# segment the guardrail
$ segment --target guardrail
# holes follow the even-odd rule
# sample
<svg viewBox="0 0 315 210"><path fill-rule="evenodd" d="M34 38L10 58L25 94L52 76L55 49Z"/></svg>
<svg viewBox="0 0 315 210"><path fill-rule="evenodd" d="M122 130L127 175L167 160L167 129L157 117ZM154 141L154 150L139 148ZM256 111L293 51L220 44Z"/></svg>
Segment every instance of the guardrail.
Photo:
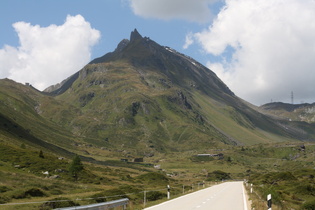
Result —
<svg viewBox="0 0 315 210"><path fill-rule="evenodd" d="M108 209L113 208L121 206L123 206L123 207L125 210L127 205L129 201L129 199L127 198L123 198L125 199L122 199L111 201L94 204L81 206L70 207L62 208L56 208L59 210L91 210Z"/></svg>
<svg viewBox="0 0 315 210"><path fill-rule="evenodd" d="M160 191L164 191L168 193L172 193L172 189L178 188L176 189L182 190L182 194L184 194L188 192L195 191L201 187L206 187L206 185L210 186L216 184L218 182L212 183L207 182L209 183L201 182L203 183L194 184L190 185L192 186L184 185L181 187L174 187L158 189L147 189L143 191L136 192L118 195L109 196L93 198L78 198L74 200L68 199L70 200L60 200L38 201L30 202L12 203L8 203L0 204L0 209L2 209L2 206L14 206L34 204L40 204L44 205L50 203L55 203L69 201L76 201L76 202L80 201L95 200L99 198L106 198L104 199L110 198L110 199L129 196L130 195L139 194L143 194L143 205L145 208L147 200L146 198L146 194L150 192ZM111 207L112 203L112 201L108 202L107 202L90 205L79 206L63 208L57 208L55 209L64 210L84 209L87 210L94 210L102 208L103 209L107 209L116 207L120 207L119 206L115 206ZM119 199L121 200L116 200L119 201L125 201L125 199ZM188 191L184 192L186 188L189 188ZM124 204L119 205L121 206L124 206ZM109 205L109 207L106 207L106 205ZM128 203L127 201L126 206ZM194 186L199 186L197 187ZM102 206L99 205L104 205ZM91 207L96 207L94 208Z"/></svg>

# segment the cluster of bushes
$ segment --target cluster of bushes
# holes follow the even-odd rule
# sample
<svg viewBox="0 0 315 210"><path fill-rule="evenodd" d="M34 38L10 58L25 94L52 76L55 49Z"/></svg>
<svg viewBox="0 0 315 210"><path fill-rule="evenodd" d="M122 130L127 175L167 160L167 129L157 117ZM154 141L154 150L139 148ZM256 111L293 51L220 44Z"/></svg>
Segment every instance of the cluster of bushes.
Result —
<svg viewBox="0 0 315 210"><path fill-rule="evenodd" d="M227 180L231 179L230 174L220 170L216 170L212 172L207 174L207 181L218 181Z"/></svg>
<svg viewBox="0 0 315 210"><path fill-rule="evenodd" d="M26 188L22 189L14 190L5 186L0 186L0 204L6 203L11 201L13 199L21 199L33 197L46 197L47 195L47 193L43 190L39 188L33 188L35 187L30 188Z"/></svg>
<svg viewBox="0 0 315 210"><path fill-rule="evenodd" d="M69 181L78 181L84 183L89 183L100 184L104 181L108 182L109 180L104 179L93 174L88 170L83 165L79 156L75 155L71 162L63 158L59 158L53 155L43 152L42 150L26 149L26 147L23 143L20 147L14 147L7 145L0 144L0 161L10 163L14 167L19 169L26 170L35 175L40 176L48 176L48 174L43 175L43 172L48 171L50 176L53 175L59 175L56 177Z"/></svg>
<svg viewBox="0 0 315 210"><path fill-rule="evenodd" d="M144 184L154 186L166 186L170 181L170 179L163 174L158 172L150 172L145 174L144 174L137 177L136 179Z"/></svg>
<svg viewBox="0 0 315 210"><path fill-rule="evenodd" d="M314 199L305 202L301 207L302 210L314 210L315 208L315 199L313 198Z"/></svg>
<svg viewBox="0 0 315 210"><path fill-rule="evenodd" d="M49 154L45 154L42 150L37 151L32 149L26 149L24 144L21 145L21 147L14 147L7 145L0 144L0 160L4 162L10 163L16 168L27 170L36 175L42 175L42 171L49 171L51 172L57 170L55 169L60 169L60 171L67 171L69 166L68 161L63 160L65 159L60 160L55 156Z"/></svg>
<svg viewBox="0 0 315 210"><path fill-rule="evenodd" d="M103 191L95 194L87 202L91 204L94 203L99 203L106 202L123 198L128 198L133 204L134 205L142 205L143 201L144 194L144 190L140 188L133 186L128 185L124 185L117 188L112 189ZM80 204L68 198L63 197L59 197L54 199L53 199L40 205L39 208L41 210L60 208L75 206L80 206ZM165 192L157 191L150 191L146 192L146 200L149 201L155 201L161 199L166 198L166 194Z"/></svg>
<svg viewBox="0 0 315 210"><path fill-rule="evenodd" d="M129 185L123 185L117 188L112 189L100 192L93 195L92 198L95 198L90 202L105 202L109 201L123 198L127 198L131 200L135 205L143 203L144 191L146 191L146 197L147 201L153 201L161 199L166 197L166 188L167 184L169 184L171 180L162 173L156 172L148 172L137 177L133 178L135 182L141 183L141 187L137 186ZM143 186L147 187L152 186L153 188L157 186L161 187L161 186L165 187L165 191L145 189Z"/></svg>
<svg viewBox="0 0 315 210"><path fill-rule="evenodd" d="M0 204L6 203L10 201L12 199L8 197L9 196L7 196L3 194L11 190L9 187L5 186L0 186Z"/></svg>
<svg viewBox="0 0 315 210"><path fill-rule="evenodd" d="M20 147L16 147L0 144L0 159L1 163L0 167L3 167L8 170L15 170L15 174L19 175L19 179L10 178L6 184L0 186L0 204L9 203L13 199L22 199L36 197L43 197L62 194L64 189L62 189L64 184L59 184L59 179L69 181L69 184L76 182L98 184L108 184L110 180L96 175L86 168L81 161L79 156L75 156L72 161L65 160L64 158L58 158L41 150L27 149L23 143ZM41 182L49 183L40 179L37 180L36 177L46 178L50 178L50 184L46 185L47 184L42 185ZM0 173L0 177L4 178L9 176L12 172L6 173L5 170ZM14 185L15 187L10 187Z"/></svg>
<svg viewBox="0 0 315 210"><path fill-rule="evenodd" d="M124 185L119 187L94 194L92 197L91 203L93 203L97 202L97 203L120 199L122 198L126 198L130 199L133 203L134 204L140 204L143 202L144 194L144 189L133 186L128 185ZM166 198L166 192L156 191L150 191L146 192L146 197L147 201L153 201L158 200L164 198Z"/></svg>
<svg viewBox="0 0 315 210"><path fill-rule="evenodd" d="M76 206L81 206L77 203L76 203L68 198L64 197L59 197L54 199L53 199L39 206L39 209L42 210L47 210L61 208Z"/></svg>
<svg viewBox="0 0 315 210"><path fill-rule="evenodd" d="M291 208L302 207L302 209L315 209L315 181L314 177L315 171L314 169L303 169L303 170L288 172L275 172L263 174L252 174L249 181L255 185L257 190L259 191L263 198L269 194L273 195L272 196L272 202L284 208Z"/></svg>

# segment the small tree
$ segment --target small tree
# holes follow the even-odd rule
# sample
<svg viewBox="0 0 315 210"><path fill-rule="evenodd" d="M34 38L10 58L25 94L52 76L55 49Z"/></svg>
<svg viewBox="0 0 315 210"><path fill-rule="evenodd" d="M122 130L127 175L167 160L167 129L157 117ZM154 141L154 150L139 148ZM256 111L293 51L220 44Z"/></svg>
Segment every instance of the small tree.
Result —
<svg viewBox="0 0 315 210"><path fill-rule="evenodd" d="M72 161L71 165L70 163L69 171L73 177L77 180L78 176L78 173L84 169L84 167L79 156L77 154Z"/></svg>
<svg viewBox="0 0 315 210"><path fill-rule="evenodd" d="M40 150L39 155L40 158L44 158L44 155L42 150Z"/></svg>

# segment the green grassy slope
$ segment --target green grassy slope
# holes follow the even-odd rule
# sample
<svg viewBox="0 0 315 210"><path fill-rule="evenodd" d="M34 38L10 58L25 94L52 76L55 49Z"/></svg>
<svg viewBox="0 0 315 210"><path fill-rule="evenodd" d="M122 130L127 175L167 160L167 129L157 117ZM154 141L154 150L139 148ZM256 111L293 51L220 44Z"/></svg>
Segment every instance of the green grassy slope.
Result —
<svg viewBox="0 0 315 210"><path fill-rule="evenodd" d="M73 88L56 97L58 100L71 101L80 110L82 114L71 122L74 131L76 127L81 127L78 135L106 140L110 144L113 142L123 144L128 148L136 148L140 146L139 150L149 148L155 147L158 151L167 150L167 147L173 148L177 148L181 139L184 141L194 141L194 134L203 136L200 140L205 141L212 135L218 135L214 128L212 132L203 131L205 127L199 114L198 109L193 109L193 101L187 101L188 99L179 87L173 84L167 84L167 77L153 72L138 73L138 69L132 67L126 62L113 62L109 64L93 64L88 66L82 71L78 80L73 83ZM92 72L92 68L107 69Z"/></svg>
<svg viewBox="0 0 315 210"><path fill-rule="evenodd" d="M239 112L238 112L236 108L222 103L220 103L196 92L193 98L203 107L202 112L213 125L223 133L228 136L231 140L239 144L250 145L262 143L274 143L284 141L291 141L295 138L291 138L285 135L278 134L276 130L275 133L265 131L261 128L256 125L245 115Z"/></svg>
<svg viewBox="0 0 315 210"><path fill-rule="evenodd" d="M26 140L33 144L33 145L46 146L50 149L56 145L66 148L69 148L74 139L71 133L59 125L53 122L49 119L45 118L40 115L41 111L41 104L47 101L54 101L53 99L40 93L31 87L22 85L6 79L0 81L0 102L1 124L0 123L2 133L9 133L16 136L18 138Z"/></svg>

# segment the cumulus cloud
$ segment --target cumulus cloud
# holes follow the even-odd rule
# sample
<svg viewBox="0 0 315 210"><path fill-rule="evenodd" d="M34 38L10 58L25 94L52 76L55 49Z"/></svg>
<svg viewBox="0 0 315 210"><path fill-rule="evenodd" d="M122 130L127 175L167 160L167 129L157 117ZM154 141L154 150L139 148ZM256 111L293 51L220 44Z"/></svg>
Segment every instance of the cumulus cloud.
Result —
<svg viewBox="0 0 315 210"><path fill-rule="evenodd" d="M18 35L20 46L14 47L6 45L0 51L0 78L7 77L19 82L29 82L35 87L41 90L49 86L60 82L83 67L90 59L91 53L91 47L97 43L100 38L100 32L92 28L90 24L80 15L72 16L68 15L63 25L51 25L47 27L43 27L24 22L19 22L12 24Z"/></svg>
<svg viewBox="0 0 315 210"><path fill-rule="evenodd" d="M147 18L154 18L166 20L175 19L183 19L191 21L200 22L207 22L212 16L211 9L210 11L209 5L214 3L218 1L218 0L176 0L129 0L131 8L135 14Z"/></svg>
<svg viewBox="0 0 315 210"><path fill-rule="evenodd" d="M311 103L315 101L315 22L315 1L311 0L275 0L271 1L261 0L226 0L226 5L220 12L209 28L193 35L194 39L201 44L205 52L217 56L221 61L209 62L208 65L238 96L258 105L272 101L276 101L291 102L291 91L293 91L296 103L307 102Z"/></svg>
<svg viewBox="0 0 315 210"><path fill-rule="evenodd" d="M187 34L185 38L185 45L184 43L183 49L187 49L188 47L194 43L193 34L192 32L191 32Z"/></svg>

